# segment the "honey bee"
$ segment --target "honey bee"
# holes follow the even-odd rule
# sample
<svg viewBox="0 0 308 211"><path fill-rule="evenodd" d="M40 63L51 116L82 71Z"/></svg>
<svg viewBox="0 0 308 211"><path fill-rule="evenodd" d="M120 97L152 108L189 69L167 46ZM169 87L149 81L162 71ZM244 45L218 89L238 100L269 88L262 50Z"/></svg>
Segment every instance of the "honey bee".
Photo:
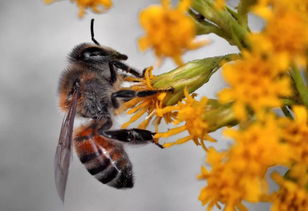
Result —
<svg viewBox="0 0 308 211"><path fill-rule="evenodd" d="M59 88L60 106L66 113L62 124L58 143L55 156L55 181L57 191L62 201L64 201L65 192L71 156L72 143L81 162L86 168L89 173L102 183L119 189L126 188L132 188L134 184L133 178L132 165L123 147L123 142L134 144L142 144L152 142L162 148L162 146L152 140L154 134L150 131L136 128L130 129L124 129L110 130L113 124L113 113L114 109L118 108L123 101L127 101L136 97L144 97L156 94L163 90L147 90L137 92L133 90L125 89L120 90L121 79L123 79L124 73L132 75L136 77L144 77L139 72L122 62L129 57L110 48L101 46L94 38L93 25L94 20L92 18L91 23L91 37L94 44L88 43L82 43L75 47L69 55L69 65L60 78ZM75 116L80 116L89 119L89 123L80 127L73 133L73 129ZM119 73L120 69L123 73Z"/></svg>

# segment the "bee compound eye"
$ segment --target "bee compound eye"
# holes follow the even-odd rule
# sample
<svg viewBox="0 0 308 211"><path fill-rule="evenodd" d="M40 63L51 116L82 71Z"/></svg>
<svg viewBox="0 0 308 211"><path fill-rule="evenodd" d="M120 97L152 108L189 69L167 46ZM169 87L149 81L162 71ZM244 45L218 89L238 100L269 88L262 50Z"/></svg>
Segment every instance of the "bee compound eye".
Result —
<svg viewBox="0 0 308 211"><path fill-rule="evenodd" d="M109 55L108 52L107 52L100 48L92 47L94 48L89 48L84 50L84 52L82 52L82 56L81 56L83 60L97 61L100 60Z"/></svg>

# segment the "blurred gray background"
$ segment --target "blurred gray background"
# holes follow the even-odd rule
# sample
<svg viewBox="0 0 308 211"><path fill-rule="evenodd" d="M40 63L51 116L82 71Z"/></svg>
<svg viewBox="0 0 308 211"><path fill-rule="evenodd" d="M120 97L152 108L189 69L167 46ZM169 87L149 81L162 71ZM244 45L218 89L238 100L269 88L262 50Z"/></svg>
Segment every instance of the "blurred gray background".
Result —
<svg viewBox="0 0 308 211"><path fill-rule="evenodd" d="M152 53L143 53L138 50L136 42L137 38L142 35L137 16L138 12L150 4L160 2L135 0L127 1L114 0L114 7L105 14L97 15L89 13L82 19L77 18L78 8L68 1L60 1L46 6L40 1L13 0L0 2L1 53L0 74L0 211L55 211L59 210L76 211L92 211L96 210L111 211L127 210L132 211L154 211L158 210L167 211L175 210L180 211L199 211L204 209L198 200L199 191L204 186L204 182L195 179L205 158L205 154L203 150L191 143L171 148L167 150L162 150L153 145L126 148L134 167L136 183L134 189L123 191L113 189L100 183L88 174L75 155L71 167L64 206L56 194L53 175L53 159L63 116L58 107L57 87L59 76L67 63L67 55L76 44L83 42L90 42L90 33L89 29L90 19L94 17L96 21L95 27L96 39L101 43L129 55L128 63L134 67L142 69L155 63L155 59ZM214 41L211 45L185 55L185 61L198 58L220 55L236 51L225 42L214 36L207 36ZM209 83L197 92L213 98L217 90L224 86L219 75L215 74ZM155 73L171 70L176 66L169 59ZM263 210L266 208L254 206L251 210ZM224 142L217 146L221 148L226 146Z"/></svg>

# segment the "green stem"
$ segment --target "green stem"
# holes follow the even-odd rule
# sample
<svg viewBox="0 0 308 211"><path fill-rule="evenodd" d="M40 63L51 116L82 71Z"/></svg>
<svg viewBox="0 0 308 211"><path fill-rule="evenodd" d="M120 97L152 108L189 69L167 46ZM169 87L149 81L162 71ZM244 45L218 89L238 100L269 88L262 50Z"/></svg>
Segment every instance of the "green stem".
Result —
<svg viewBox="0 0 308 211"><path fill-rule="evenodd" d="M280 99L283 103L283 105L287 106L291 106L297 103L296 102L294 99L286 98L280 98Z"/></svg>
<svg viewBox="0 0 308 211"><path fill-rule="evenodd" d="M239 123L238 122L234 112L232 108L232 103L225 104L221 104L215 99L209 99L207 105L206 104L206 109L203 115L203 120L208 123L209 128L209 132L212 132L216 130L225 126L234 126Z"/></svg>
<svg viewBox="0 0 308 211"><path fill-rule="evenodd" d="M306 86L300 71L294 64L291 73L292 78L295 84L295 86L299 94L303 104L308 108L308 88Z"/></svg>
<svg viewBox="0 0 308 211"><path fill-rule="evenodd" d="M308 51L306 54L306 66L304 70L304 73L306 81L308 82Z"/></svg>
<svg viewBox="0 0 308 211"><path fill-rule="evenodd" d="M249 48L249 44L246 37L249 32L247 25L243 25L237 21L237 15L234 11L229 8L225 8L220 10L216 8L212 1L208 0L194 0L192 4L192 9L200 14L209 22L215 24L216 28L217 26L222 33L218 34L220 36L228 41L232 45L236 45L240 49L245 48Z"/></svg>
<svg viewBox="0 0 308 211"><path fill-rule="evenodd" d="M205 20L203 16L199 14L197 14L191 10L189 10L189 13L190 15L193 19L196 25L197 35L200 35L213 33L221 37L225 36L224 35L223 31L218 27L212 23L209 22Z"/></svg>
<svg viewBox="0 0 308 211"><path fill-rule="evenodd" d="M238 5L237 7L238 15L238 20L241 25L248 25L248 13L251 6L256 3L256 0L241 0Z"/></svg>

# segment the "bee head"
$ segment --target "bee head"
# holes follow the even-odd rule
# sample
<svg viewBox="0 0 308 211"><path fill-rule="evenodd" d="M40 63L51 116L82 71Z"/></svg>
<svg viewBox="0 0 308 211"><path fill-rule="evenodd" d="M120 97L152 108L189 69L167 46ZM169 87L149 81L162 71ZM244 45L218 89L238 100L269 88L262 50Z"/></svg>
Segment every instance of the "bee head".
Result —
<svg viewBox="0 0 308 211"><path fill-rule="evenodd" d="M99 43L94 37L94 19L91 19L91 28L90 26L91 34L91 38L94 44L87 43L83 43L75 47L71 53L69 57L71 62L80 62L91 65L99 64L113 61L122 60L127 60L127 56L116 51L108 47L102 46Z"/></svg>
<svg viewBox="0 0 308 211"><path fill-rule="evenodd" d="M91 44L83 43L74 48L70 55L69 54L69 58L71 62L79 62L91 65L92 64L96 64L103 63L120 60L126 60L127 56L116 51L110 48L106 47L99 46Z"/></svg>

